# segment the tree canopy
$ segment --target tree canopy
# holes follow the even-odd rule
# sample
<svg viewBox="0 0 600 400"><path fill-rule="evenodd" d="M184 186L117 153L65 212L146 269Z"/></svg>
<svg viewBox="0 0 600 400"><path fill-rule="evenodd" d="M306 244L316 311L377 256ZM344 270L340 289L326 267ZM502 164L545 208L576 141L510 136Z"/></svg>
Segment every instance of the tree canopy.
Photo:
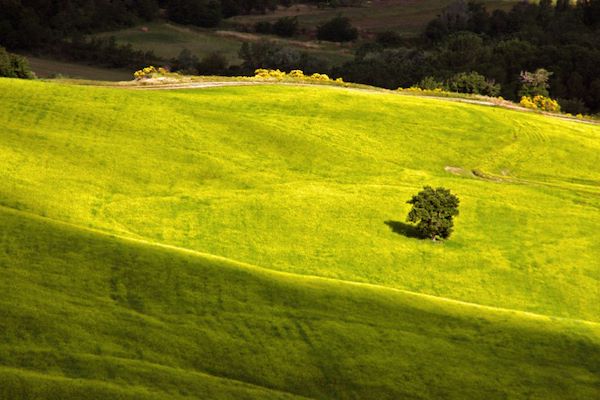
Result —
<svg viewBox="0 0 600 400"><path fill-rule="evenodd" d="M412 197L407 203L413 206L407 217L407 222L416 222L418 231L425 237L435 240L439 238L447 239L452 232L453 226L453 217L459 216L458 206L460 200L447 189L440 187L435 189L429 186L425 186L422 191Z"/></svg>

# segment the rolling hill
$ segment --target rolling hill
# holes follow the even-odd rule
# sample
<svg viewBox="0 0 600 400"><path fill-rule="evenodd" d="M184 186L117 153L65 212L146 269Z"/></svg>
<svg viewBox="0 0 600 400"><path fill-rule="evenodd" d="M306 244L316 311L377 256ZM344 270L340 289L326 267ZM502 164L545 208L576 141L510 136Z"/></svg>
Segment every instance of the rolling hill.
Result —
<svg viewBox="0 0 600 400"><path fill-rule="evenodd" d="M0 398L23 399L188 399L295 399L591 399L600 395L600 247L599 127L535 114L429 98L328 87L277 85L184 90L143 91L0 79L0 220L3 228L0 237ZM426 184L447 186L461 198L461 211L452 240L437 243L413 238L405 221L408 198Z"/></svg>

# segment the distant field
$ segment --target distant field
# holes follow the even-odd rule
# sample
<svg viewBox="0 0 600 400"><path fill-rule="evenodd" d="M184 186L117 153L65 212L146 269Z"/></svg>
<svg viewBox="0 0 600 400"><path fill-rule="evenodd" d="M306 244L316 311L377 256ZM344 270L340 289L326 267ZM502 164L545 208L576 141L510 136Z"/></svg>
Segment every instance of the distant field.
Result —
<svg viewBox="0 0 600 400"><path fill-rule="evenodd" d="M424 29L425 25L455 0L377 0L368 2L364 7L353 7L320 9L315 6L300 5L291 7L287 9L281 7L277 12L263 15L243 16L232 17L229 21L246 24L253 24L259 21L272 21L283 16L298 16L301 26L308 29L312 29L316 26L340 14L349 18L355 26L364 31L376 32L388 30L396 31L411 36L419 33ZM518 1L515 0L483 0L489 9L508 9Z"/></svg>
<svg viewBox="0 0 600 400"><path fill-rule="evenodd" d="M233 65L240 62L238 53L242 43L266 39L273 40L285 45L297 48L337 65L349 60L353 57L353 44L340 45L327 42L318 42L312 37L316 26L339 14L349 17L352 21L367 37L376 32L387 30L393 30L409 36L418 34L423 30L427 22L434 18L442 9L452 2L451 0L385 0L371 2L363 7L320 9L315 6L297 5L287 9L281 8L275 12L261 15L238 16L224 21L222 30L204 29L164 22L155 22L117 31L102 33L97 36L115 36L119 43L131 43L134 48L146 51L151 50L161 57L168 59L177 56L182 49L187 48L194 54L201 58L215 51L226 56ZM288 39L235 31L236 25L245 25L251 29L257 21L273 21L283 16L298 16L301 26L306 32L298 38ZM515 0L490 0L485 2L490 9L502 8L507 9L514 4Z"/></svg>
<svg viewBox="0 0 600 400"><path fill-rule="evenodd" d="M39 78L53 78L59 76L70 78L111 81L126 81L133 79L132 72L123 70L100 68L73 63L64 62L30 56L26 56L32 69Z"/></svg>
<svg viewBox="0 0 600 400"><path fill-rule="evenodd" d="M213 31L162 22L156 22L119 31L104 33L98 36L114 36L119 43L130 43L137 49L154 51L156 55L167 59L175 57L185 48L189 49L192 53L201 58L211 53L217 52L226 56L233 65L241 62L238 55L242 43L258 41L265 38L263 36L231 31ZM269 37L273 40L286 44L333 62L339 62L347 60L352 57L350 52L334 44L321 44Z"/></svg>
<svg viewBox="0 0 600 400"><path fill-rule="evenodd" d="M111 32L99 35L100 36L115 36L119 43L130 43L137 49L146 51L151 50L157 55L164 58L171 58L177 56L183 48L187 48L199 57L206 55L212 52L220 52L228 56L231 61L238 61L237 53L240 47L240 41L236 39L219 36L210 31L192 28L169 23L164 23L156 22L119 31ZM143 32L142 27L148 28Z"/></svg>

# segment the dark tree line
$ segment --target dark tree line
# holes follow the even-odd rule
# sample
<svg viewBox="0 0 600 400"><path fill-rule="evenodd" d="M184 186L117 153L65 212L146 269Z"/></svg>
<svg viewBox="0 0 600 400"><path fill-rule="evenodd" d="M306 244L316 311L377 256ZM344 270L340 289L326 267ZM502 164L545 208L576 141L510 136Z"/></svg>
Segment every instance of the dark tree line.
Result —
<svg viewBox="0 0 600 400"><path fill-rule="evenodd" d="M508 12L497 10L490 13L481 3L459 1L450 6L434 20L429 23L421 40L412 42L402 39L391 33L379 35L377 42L366 45L357 51L355 59L339 68L334 75L341 75L347 80L390 88L414 85L429 76L442 82L461 72L476 72L501 85L500 95L517 101L520 87L520 72L543 68L551 72L549 94L558 99L565 111L575 113L600 112L600 0L581 0L574 4L566 0L558 0L554 6L550 0L543 0L536 4L521 2L517 4Z"/></svg>
<svg viewBox="0 0 600 400"><path fill-rule="evenodd" d="M29 65L26 59L18 55L7 52L6 49L0 46L0 77L18 78L25 79L30 79L34 78L34 75L30 69Z"/></svg>
<svg viewBox="0 0 600 400"><path fill-rule="evenodd" d="M137 21L154 18L158 12L158 3L154 0L5 0L0 0L0 44L14 49L29 49L39 47L71 36L77 33L87 33L95 31L112 29L131 25Z"/></svg>
<svg viewBox="0 0 600 400"><path fill-rule="evenodd" d="M535 4L522 1L507 12L498 9L490 13L481 2L460 0L451 5L430 22L420 38L406 39L392 32L378 34L376 41L367 43L358 48L352 61L331 70L323 61L303 52L276 44L262 43L247 44L240 50L243 65L232 67L214 54L209 59L192 62L194 71L211 71L230 74L252 72L253 68L303 69L308 72L323 72L342 77L346 80L389 88L406 87L425 82L428 86L438 81L458 90L477 90L482 93L499 94L508 99L519 100L522 71L550 70L548 94L559 101L564 111L575 113L600 113L600 0L579 0L574 4L569 0L542 0ZM0 0L0 45L10 50L44 50L60 57L112 66L139 67L158 60L153 54L136 51L130 47L116 45L113 40L82 40L83 34L128 26L141 21L156 18L162 9L167 17L181 23L215 27L223 18L239 14L267 12L279 4L290 5L293 0ZM319 38L326 40L353 40L357 33L346 18L338 17L319 27ZM293 35L298 28L297 20L289 18L263 28L284 36Z"/></svg>
<svg viewBox="0 0 600 400"><path fill-rule="evenodd" d="M0 0L0 45L12 50L24 50L50 54L58 58L87 62L105 66L139 68L147 64L161 60L150 52L137 51L126 45L116 45L113 39L101 39L83 40L83 35L95 32L104 31L127 27L148 20L156 19L163 8L168 18L178 23L209 27L217 26L222 18L244 13L263 12L273 9L279 4L287 0L274 0Z"/></svg>
<svg viewBox="0 0 600 400"><path fill-rule="evenodd" d="M175 22L206 27L212 27L218 25L222 19L236 15L254 13L264 13L275 8L280 4L291 4L290 0L0 0L0 45L13 49L31 49L61 40L77 33L89 33L99 31L105 31L132 25L137 22L156 19L162 9L166 10L166 16Z"/></svg>

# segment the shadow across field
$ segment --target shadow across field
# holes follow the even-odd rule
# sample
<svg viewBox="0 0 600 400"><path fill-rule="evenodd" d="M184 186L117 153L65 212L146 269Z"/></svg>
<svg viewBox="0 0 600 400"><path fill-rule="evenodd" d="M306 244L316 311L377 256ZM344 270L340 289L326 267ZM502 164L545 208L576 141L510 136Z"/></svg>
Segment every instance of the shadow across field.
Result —
<svg viewBox="0 0 600 400"><path fill-rule="evenodd" d="M393 232L410 238L421 239L425 239L425 237L418 231L414 225L413 225L398 221L389 220L384 222Z"/></svg>

